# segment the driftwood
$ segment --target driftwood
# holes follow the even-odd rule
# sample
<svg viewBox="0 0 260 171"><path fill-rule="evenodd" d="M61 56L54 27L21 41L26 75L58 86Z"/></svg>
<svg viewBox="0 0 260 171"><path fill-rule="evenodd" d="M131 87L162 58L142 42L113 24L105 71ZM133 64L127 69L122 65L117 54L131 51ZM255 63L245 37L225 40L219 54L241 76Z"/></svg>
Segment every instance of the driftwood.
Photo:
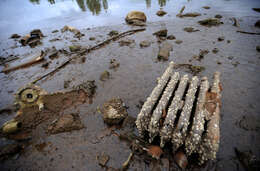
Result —
<svg viewBox="0 0 260 171"><path fill-rule="evenodd" d="M147 29L143 28L139 29L129 30L127 31L114 36L113 37L106 40L92 47L84 49L76 53L78 54L70 58L66 61L64 62L59 66L53 70L46 74L40 77L33 81L32 80L32 84L34 84L46 77L52 74L53 74L70 63L73 59L76 59L79 55L83 55L90 52L94 50L96 50L104 46L112 41L115 41L123 37L134 34L134 33L146 30Z"/></svg>
<svg viewBox="0 0 260 171"><path fill-rule="evenodd" d="M245 31L237 30L237 32L247 34L256 35L260 35L260 33L253 32L249 32Z"/></svg>

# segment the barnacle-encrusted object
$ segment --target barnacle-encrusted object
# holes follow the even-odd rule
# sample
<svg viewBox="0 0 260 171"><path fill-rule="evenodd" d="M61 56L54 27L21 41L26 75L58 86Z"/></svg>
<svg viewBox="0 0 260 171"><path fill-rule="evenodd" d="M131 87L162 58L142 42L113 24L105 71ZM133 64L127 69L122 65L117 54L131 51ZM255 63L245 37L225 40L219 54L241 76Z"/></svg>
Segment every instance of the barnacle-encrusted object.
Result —
<svg viewBox="0 0 260 171"><path fill-rule="evenodd" d="M167 141L172 144L174 152L181 148L183 148L188 156L194 153L199 154L199 164L203 164L206 160L214 160L219 147L220 133L219 125L220 119L220 99L221 95L220 74L219 72L214 73L214 79L213 84L210 88L207 76L200 79L196 76L189 79L188 75L180 76L179 72L173 72L174 63L172 61L159 80L157 85L147 99L137 117L136 124L139 134L143 136L147 133L151 144L157 135L160 139L160 146L163 147Z"/></svg>

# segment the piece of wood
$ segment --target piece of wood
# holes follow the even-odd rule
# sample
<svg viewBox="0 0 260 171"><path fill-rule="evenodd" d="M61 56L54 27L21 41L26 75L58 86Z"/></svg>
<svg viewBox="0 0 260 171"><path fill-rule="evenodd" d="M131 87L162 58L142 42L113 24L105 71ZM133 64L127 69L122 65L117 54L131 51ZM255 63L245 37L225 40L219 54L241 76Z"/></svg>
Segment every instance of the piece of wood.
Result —
<svg viewBox="0 0 260 171"><path fill-rule="evenodd" d="M243 31L241 30L237 30L237 32L245 34L258 35L260 35L260 33L252 32Z"/></svg>

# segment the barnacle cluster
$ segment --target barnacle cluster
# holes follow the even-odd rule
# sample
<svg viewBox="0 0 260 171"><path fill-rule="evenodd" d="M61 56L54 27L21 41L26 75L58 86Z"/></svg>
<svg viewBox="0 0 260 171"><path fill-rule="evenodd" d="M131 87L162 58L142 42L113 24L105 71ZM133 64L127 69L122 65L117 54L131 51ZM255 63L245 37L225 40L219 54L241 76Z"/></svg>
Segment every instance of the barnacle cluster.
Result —
<svg viewBox="0 0 260 171"><path fill-rule="evenodd" d="M203 164L206 160L214 160L219 147L220 133L219 123L220 119L220 99L221 95L220 74L219 72L214 72L213 83L210 88L207 76L200 79L194 75L190 80L187 74L181 77L178 72L173 72L174 63L172 61L163 74L158 80L158 84L153 90L151 94L147 99L137 117L136 125L140 135L143 136L148 133L150 144L154 139L155 137L159 136L160 140L160 146L163 148L166 142L170 142L173 147L173 151L177 151L181 147L185 149L185 153L189 156L194 153L199 154L199 164Z"/></svg>

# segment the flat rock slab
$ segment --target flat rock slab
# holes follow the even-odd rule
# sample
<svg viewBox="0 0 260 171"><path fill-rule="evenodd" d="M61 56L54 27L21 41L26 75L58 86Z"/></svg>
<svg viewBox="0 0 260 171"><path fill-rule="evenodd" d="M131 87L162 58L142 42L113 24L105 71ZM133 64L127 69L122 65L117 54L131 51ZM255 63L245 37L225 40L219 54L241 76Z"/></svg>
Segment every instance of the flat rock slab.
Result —
<svg viewBox="0 0 260 171"><path fill-rule="evenodd" d="M167 42L163 42L160 48L159 47L158 59L161 60L167 61L169 57L170 53L170 51L174 50L173 49L173 45Z"/></svg>

